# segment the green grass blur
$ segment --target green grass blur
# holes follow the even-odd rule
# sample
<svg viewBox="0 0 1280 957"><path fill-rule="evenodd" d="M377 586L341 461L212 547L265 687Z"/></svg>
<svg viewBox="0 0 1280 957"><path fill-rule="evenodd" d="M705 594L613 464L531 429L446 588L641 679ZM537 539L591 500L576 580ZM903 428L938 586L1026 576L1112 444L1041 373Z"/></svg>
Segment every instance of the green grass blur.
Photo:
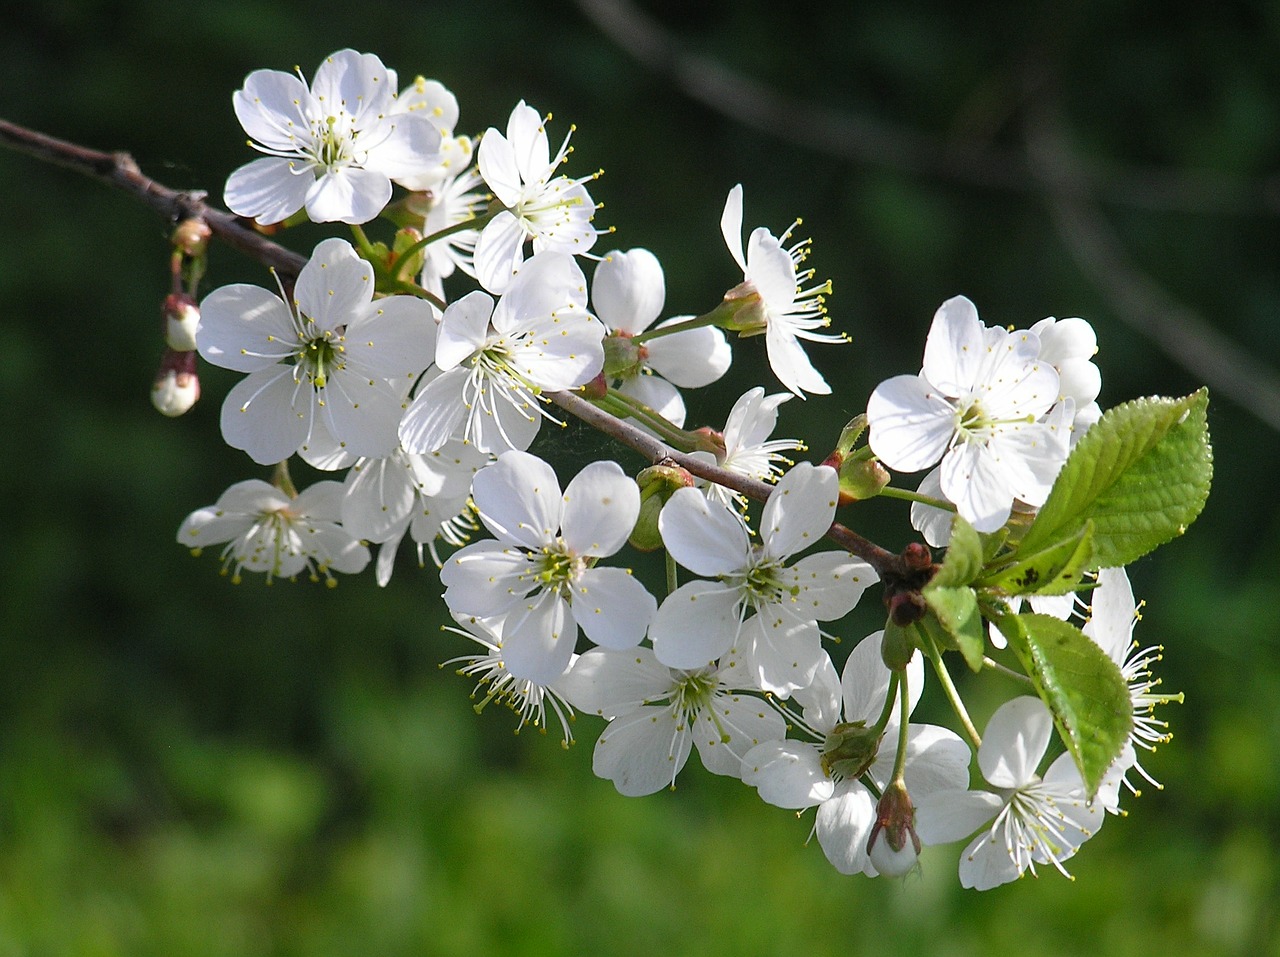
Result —
<svg viewBox="0 0 1280 957"><path fill-rule="evenodd" d="M575 747L514 727L501 707L472 714L469 684L439 663L467 650L447 633L434 575L403 564L386 590L366 575L335 588L221 579L213 553L194 560L173 540L180 520L236 480L267 475L218 437L218 408L235 375L202 366L204 400L177 422L155 415L146 397L161 344L158 306L167 286L167 224L97 182L0 150L0 555L0 957L348 957L352 955L748 955L1280 955L1280 666L1275 558L1280 549L1275 490L1280 438L1245 407L1211 394L1217 478L1207 511L1187 536L1130 569L1138 595L1148 600L1138 637L1165 646L1165 687L1186 692L1187 704L1164 709L1177 737L1144 763L1166 786L1148 790L1071 861L1074 883L1051 872L978 896L956 886L956 846L927 851L921 876L899 883L838 876L806 838L811 825L690 763L676 792L626 800L589 771L597 724L582 718ZM227 173L250 158L230 98L251 68L314 70L324 55L344 46L377 53L407 81L417 72L443 80L460 98L463 130L502 124L518 98L553 114L552 138L577 123L571 171L606 170L592 189L617 247L648 246L668 270L668 313L705 311L737 278L717 229L725 192L743 182L747 223L779 229L802 215L817 275L835 280L830 313L854 345L811 350L837 395L784 406L781 434L805 436L818 456L883 377L916 370L933 309L952 294L970 295L987 322L1025 325L1047 314L1087 316L1099 332L1104 405L1149 393L1184 394L1202 383L1123 322L1121 308L1076 268L1034 191L989 189L883 162L850 162L805 145L813 119L754 130L697 103L609 43L570 2L377 5L240 0L207 5L61 0L0 17L0 116L97 148L129 150L152 177L219 197ZM1276 173L1280 151L1280 16L1263 2L1150 9L1141 4L833 3L804 6L715 0L688 9L665 0L644 6L694 48L785 94L948 141L974 137L1018 151L1026 75L1054 75L1074 146L1103 168L1162 166L1260 182ZM1245 212L1158 211L1110 200L1102 206L1139 266L1263 362L1280 365L1276 194ZM741 342L730 384L691 399L691 420L718 424L737 393L768 379L759 342ZM908 540L903 507L885 500L848 513L847 521L894 548ZM564 472L612 452L602 439L575 427L542 439ZM208 284L269 281L261 268L215 247ZM327 232L310 226L284 238L301 250ZM876 628L874 599L855 627Z"/></svg>

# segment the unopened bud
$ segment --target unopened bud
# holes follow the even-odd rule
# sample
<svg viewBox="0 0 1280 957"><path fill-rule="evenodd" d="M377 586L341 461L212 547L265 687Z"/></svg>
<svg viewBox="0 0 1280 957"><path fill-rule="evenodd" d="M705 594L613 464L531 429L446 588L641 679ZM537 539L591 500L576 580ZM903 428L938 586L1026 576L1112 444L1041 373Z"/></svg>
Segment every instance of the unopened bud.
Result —
<svg viewBox="0 0 1280 957"><path fill-rule="evenodd" d="M166 296L162 308L165 326L164 331L166 343L170 349L180 352L190 352L196 350L196 328L199 322L200 314L198 306L192 297L184 293L176 293Z"/></svg>
<svg viewBox="0 0 1280 957"><path fill-rule="evenodd" d="M927 611L927 604L920 592L912 589L894 591L886 596L890 620L896 625L903 628L922 619Z"/></svg>
<svg viewBox="0 0 1280 957"><path fill-rule="evenodd" d="M201 219L195 218L188 218L178 224L171 237L171 242L183 255L193 258L201 257L206 253L212 229Z"/></svg>
<svg viewBox="0 0 1280 957"><path fill-rule="evenodd" d="M932 556L928 546L918 542L909 543L903 550L902 557L907 567L914 571L922 571L928 568L932 563Z"/></svg>
<svg viewBox="0 0 1280 957"><path fill-rule="evenodd" d="M881 643L881 653L882 661L886 667L892 671L902 671L907 667L915 653L915 644L911 636L905 629L894 622L891 617L884 630Z"/></svg>
<svg viewBox="0 0 1280 957"><path fill-rule="evenodd" d="M642 345L635 343L632 334L615 331L606 336L603 342L604 354L603 375L609 380L634 378L640 373L648 350Z"/></svg>
<svg viewBox="0 0 1280 957"><path fill-rule="evenodd" d="M189 411L200 398L200 386L196 368L196 355L193 351L166 349L151 389L151 400L154 407L163 414L170 417L177 417Z"/></svg>
<svg viewBox="0 0 1280 957"><path fill-rule="evenodd" d="M401 267L401 261L405 252L423 239L422 231L413 227L404 227L396 231L393 240L392 251L388 258L388 263L390 267L396 270L403 276L415 276L421 272L425 261L425 249L419 249L413 255L407 267Z"/></svg>
<svg viewBox="0 0 1280 957"><path fill-rule="evenodd" d="M628 542L639 551L652 551L662 546L662 541L658 527L658 518L662 508L677 489L694 485L693 475L678 466L657 465L645 469L636 477L641 493L641 506L637 520Z"/></svg>
<svg viewBox="0 0 1280 957"><path fill-rule="evenodd" d="M892 781L885 790L877 806L876 821L869 835L867 849L872 863L881 874L894 877L906 875L917 866L921 843L914 829L914 806L905 787L900 781Z"/></svg>
<svg viewBox="0 0 1280 957"><path fill-rule="evenodd" d="M846 459L839 465L839 489L842 502L859 501L875 497L888 485L891 475L877 459L865 459L854 456Z"/></svg>

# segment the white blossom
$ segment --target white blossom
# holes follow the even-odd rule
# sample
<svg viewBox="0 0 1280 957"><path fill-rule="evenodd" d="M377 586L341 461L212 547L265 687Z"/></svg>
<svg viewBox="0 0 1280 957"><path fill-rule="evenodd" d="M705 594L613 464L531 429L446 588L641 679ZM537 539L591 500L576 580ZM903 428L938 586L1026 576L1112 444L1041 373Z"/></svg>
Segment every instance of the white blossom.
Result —
<svg viewBox="0 0 1280 957"><path fill-rule="evenodd" d="M482 285L493 294L502 294L524 263L524 244L531 239L534 254L552 249L571 256L588 253L599 233L591 224L596 208L584 184L596 176L573 179L554 173L571 152L567 135L556 155L552 158L543 118L522 100L511 112L505 135L492 127L482 136L477 154L481 176L505 209L485 225L475 248L476 274Z"/></svg>
<svg viewBox="0 0 1280 957"><path fill-rule="evenodd" d="M870 447L890 469L918 472L941 461L940 486L942 493L979 532L994 532L1008 519L1015 499L1036 507L1042 504L1067 455L1067 431L1040 420L1059 399L1059 380L1053 367L1039 359L1039 339L1033 334L983 326L971 301L957 296L939 307L927 339L923 370L918 376L899 375L877 385L867 405Z"/></svg>
<svg viewBox="0 0 1280 957"><path fill-rule="evenodd" d="M308 217L315 222L365 223L375 218L390 201L393 178L415 176L439 163L440 133L424 114L395 112L396 74L373 55L347 50L336 51L319 67L309 88L301 76L273 70L254 70L233 98L234 109L254 148L267 155L235 170L226 184L224 198L231 211L267 224L283 221L305 206Z"/></svg>
<svg viewBox="0 0 1280 957"><path fill-rule="evenodd" d="M343 239L321 241L301 271L290 301L254 285L238 284L216 288L203 300L196 342L201 356L215 365L249 374L226 395L221 414L222 434L229 445L244 450L259 464L274 464L299 451L307 453L312 443L327 451L334 444L349 455L379 457L393 452L407 388L430 362L436 331L429 305L414 296L392 296L374 300L373 268Z"/></svg>
<svg viewBox="0 0 1280 957"><path fill-rule="evenodd" d="M619 792L630 797L650 794L673 784L695 745L705 767L714 773L739 777L744 755L758 742L783 736L784 719L758 696L738 691L745 674L732 655L701 668L686 670L665 667L647 647L624 651L599 648L587 651L577 659L562 683L566 696L581 711L609 718L609 724L598 739L593 756L593 771L600 777L612 781Z"/></svg>
<svg viewBox="0 0 1280 957"><path fill-rule="evenodd" d="M721 231L731 254L743 272L744 282L732 295L747 296L754 292L759 294L758 330L764 332L769 364L781 383L794 394L804 397L804 393L829 394L832 389L813 366L799 341L845 342L845 336L814 331L830 326L823 299L831 289L829 281L803 288L813 278L814 269L799 270L808 253L809 239L786 246L799 219L778 238L763 226L753 230L743 250L743 189L739 183L730 190L722 216Z"/></svg>
<svg viewBox="0 0 1280 957"><path fill-rule="evenodd" d="M761 544L753 547L742 521L731 511L690 488L677 489L659 515L659 530L670 555L685 568L717 580L695 580L682 585L665 598L649 632L658 660L673 668L696 668L718 659L736 644L748 609L754 609L765 632L760 643L774 650L755 658L761 687L783 697L793 689L796 676L788 663L797 660L816 665L821 649L818 621L839 619L849 612L876 576L871 566L842 551L817 552L787 567L787 558L817 543L832 525L839 484L834 469L801 462L783 477L763 508Z"/></svg>
<svg viewBox="0 0 1280 957"><path fill-rule="evenodd" d="M657 602L626 569L598 566L597 560L614 554L627 542L639 511L639 489L616 463L603 461L586 466L562 492L554 472L546 462L526 452L509 451L475 475L472 496L482 522L498 539L470 544L453 555L441 570L445 602L454 614L487 618L503 616L503 650L506 667L515 676L546 685L565 671L575 647L579 627L593 643L616 648L634 647L643 638Z"/></svg>
<svg viewBox="0 0 1280 957"><path fill-rule="evenodd" d="M263 481L254 479L235 483L222 494L215 505L198 509L186 518L178 531L178 542L198 555L205 546L227 543L221 554L224 575L229 574L234 584L240 582L242 570L265 573L268 583L277 578L292 578L306 570L314 581L323 577L330 586L337 584L332 573L354 574L362 571L370 559L369 550L339 524L341 484L331 481L318 482L294 497Z"/></svg>

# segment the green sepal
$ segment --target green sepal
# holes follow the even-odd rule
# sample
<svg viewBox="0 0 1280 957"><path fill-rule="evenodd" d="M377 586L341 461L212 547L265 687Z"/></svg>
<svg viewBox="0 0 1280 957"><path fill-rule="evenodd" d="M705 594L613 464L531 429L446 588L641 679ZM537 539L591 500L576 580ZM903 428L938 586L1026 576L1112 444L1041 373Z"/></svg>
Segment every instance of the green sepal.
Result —
<svg viewBox="0 0 1280 957"><path fill-rule="evenodd" d="M1015 614L996 612L993 618L1051 713L1060 737L1079 769L1090 800L1096 793L1106 773L1123 748L1133 727L1132 706L1127 686L1118 667L1098 645L1069 623L1044 614Z"/></svg>
<svg viewBox="0 0 1280 957"><path fill-rule="evenodd" d="M1076 536L1087 521L1093 520L1094 529L1089 569L1123 566L1182 533L1204 508L1212 478L1212 455L1206 422L1207 390L1181 398L1143 398L1111 408L1085 433L1070 454L1039 514L1022 540L1020 550L1032 555Z"/></svg>
<svg viewBox="0 0 1280 957"><path fill-rule="evenodd" d="M1024 555L1025 543L1010 556L1011 562L979 579L979 585L994 588L1007 595L1064 595L1078 590L1082 574L1089 568L1092 555L1093 521L1088 519L1074 536L1066 538L1034 553Z"/></svg>

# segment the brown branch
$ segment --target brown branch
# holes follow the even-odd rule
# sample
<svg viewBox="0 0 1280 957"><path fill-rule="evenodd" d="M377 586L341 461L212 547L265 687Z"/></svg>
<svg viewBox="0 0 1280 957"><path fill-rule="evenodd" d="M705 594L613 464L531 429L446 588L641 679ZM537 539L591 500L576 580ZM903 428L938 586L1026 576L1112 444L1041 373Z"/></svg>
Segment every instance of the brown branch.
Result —
<svg viewBox="0 0 1280 957"><path fill-rule="evenodd" d="M698 477L730 489L756 501L765 502L775 489L772 485L716 466L694 456L676 451L649 434L597 407L582 397L569 392L548 392L544 397L571 414L644 456L651 464L668 463L678 466ZM890 583L908 577L911 573L901 556L881 547L839 523L834 523L825 536L872 566L883 582Z"/></svg>
<svg viewBox="0 0 1280 957"><path fill-rule="evenodd" d="M0 119L0 143L39 160L72 169L126 192L173 222L192 217L204 221L220 240L253 259L275 269L286 279L295 278L305 261L304 257L266 238L233 214L206 204L203 193L177 190L164 186L143 174L131 156L123 152L103 152L55 138Z"/></svg>
<svg viewBox="0 0 1280 957"><path fill-rule="evenodd" d="M127 192L170 219L198 218L208 224L214 236L251 258L277 270L287 279L296 278L306 259L262 236L235 216L204 203L202 195L170 189L143 175L128 153L96 151L0 120L0 143L46 162L69 167ZM669 461L708 481L714 482L761 502L768 500L774 486L734 473L673 450L644 432L568 392L546 393L546 397L569 413L654 461ZM826 536L871 565L886 583L897 581L908 573L902 557L879 546L836 522Z"/></svg>

